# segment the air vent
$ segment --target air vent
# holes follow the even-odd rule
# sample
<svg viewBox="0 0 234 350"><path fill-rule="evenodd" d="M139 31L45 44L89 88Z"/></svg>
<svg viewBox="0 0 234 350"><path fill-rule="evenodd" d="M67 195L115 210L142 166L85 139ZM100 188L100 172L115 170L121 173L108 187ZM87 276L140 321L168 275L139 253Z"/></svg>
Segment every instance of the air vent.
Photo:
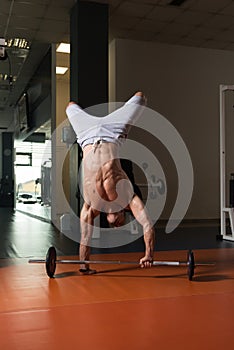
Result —
<svg viewBox="0 0 234 350"><path fill-rule="evenodd" d="M188 0L172 0L169 4L169 5L174 6L178 6L178 7L182 5L183 3L187 1Z"/></svg>

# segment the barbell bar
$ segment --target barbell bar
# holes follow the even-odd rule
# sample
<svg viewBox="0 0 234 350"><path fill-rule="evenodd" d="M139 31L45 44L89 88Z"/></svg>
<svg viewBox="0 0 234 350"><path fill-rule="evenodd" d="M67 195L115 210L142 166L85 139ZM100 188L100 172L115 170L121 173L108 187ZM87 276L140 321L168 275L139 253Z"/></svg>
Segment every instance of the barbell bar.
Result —
<svg viewBox="0 0 234 350"><path fill-rule="evenodd" d="M57 255L55 247L51 246L48 250L46 255L46 259L29 259L28 262L37 264L38 263L44 263L46 268L46 272L49 277L53 279L55 272L56 268L56 264L118 264L116 265L124 264L139 265L139 262L133 261L108 260L63 260L57 259ZM215 263L201 263L195 264L194 253L190 249L187 254L187 262L171 261L153 261L151 266L187 266L187 272L188 278L191 282L194 274L194 270L196 266L211 266Z"/></svg>

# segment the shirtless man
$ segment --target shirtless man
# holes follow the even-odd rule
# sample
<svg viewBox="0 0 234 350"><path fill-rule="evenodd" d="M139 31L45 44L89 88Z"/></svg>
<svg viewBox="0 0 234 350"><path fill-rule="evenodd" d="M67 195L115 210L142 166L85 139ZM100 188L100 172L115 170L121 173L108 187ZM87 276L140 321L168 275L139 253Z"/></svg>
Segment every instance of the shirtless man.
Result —
<svg viewBox="0 0 234 350"><path fill-rule="evenodd" d="M141 224L143 228L145 247L145 255L141 258L139 263L141 267L151 267L154 253L154 244L155 234L153 225L148 215L146 208L140 198L134 193L133 188L126 174L121 167L119 156L119 149L121 144L126 138L131 127L141 114L143 107L146 103L145 95L141 92L137 92L125 105L107 116L101 118L91 116L83 110L74 102L70 102L66 109L67 116L77 136L77 141L83 149L83 190L84 204L80 214L81 230L81 238L79 252L80 260L89 260L90 252L90 241L92 236L94 219L103 210L107 215L107 221L113 226L117 227L124 224L124 209L130 209L136 220ZM96 271L90 269L88 264L81 264L80 268L80 272L86 274L91 274Z"/></svg>

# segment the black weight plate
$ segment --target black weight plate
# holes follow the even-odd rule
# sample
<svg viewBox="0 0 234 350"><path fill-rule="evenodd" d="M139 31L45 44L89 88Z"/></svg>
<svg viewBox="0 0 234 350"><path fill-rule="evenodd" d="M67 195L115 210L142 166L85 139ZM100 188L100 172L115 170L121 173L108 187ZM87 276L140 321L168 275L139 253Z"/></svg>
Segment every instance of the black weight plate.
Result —
<svg viewBox="0 0 234 350"><path fill-rule="evenodd" d="M193 277L194 273L195 263L194 259L194 255L192 251L190 249L188 252L187 260L188 268L187 272L189 280L191 281Z"/></svg>
<svg viewBox="0 0 234 350"><path fill-rule="evenodd" d="M56 250L53 246L49 248L46 257L46 270L47 274L51 279L52 277L53 279L56 268L56 261L57 257Z"/></svg>

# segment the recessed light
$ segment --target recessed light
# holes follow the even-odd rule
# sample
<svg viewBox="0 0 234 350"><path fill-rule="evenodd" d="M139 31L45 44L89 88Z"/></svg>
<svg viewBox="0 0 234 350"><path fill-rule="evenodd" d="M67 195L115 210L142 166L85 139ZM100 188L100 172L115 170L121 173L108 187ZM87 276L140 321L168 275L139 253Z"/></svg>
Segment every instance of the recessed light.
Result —
<svg viewBox="0 0 234 350"><path fill-rule="evenodd" d="M70 44L66 43L60 43L56 51L62 53L60 52L65 53L70 53Z"/></svg>
<svg viewBox="0 0 234 350"><path fill-rule="evenodd" d="M7 40L7 47L12 48L29 49L30 47L30 43L24 38L12 38Z"/></svg>
<svg viewBox="0 0 234 350"><path fill-rule="evenodd" d="M69 67L56 67L56 74L65 74L67 72L68 68Z"/></svg>

